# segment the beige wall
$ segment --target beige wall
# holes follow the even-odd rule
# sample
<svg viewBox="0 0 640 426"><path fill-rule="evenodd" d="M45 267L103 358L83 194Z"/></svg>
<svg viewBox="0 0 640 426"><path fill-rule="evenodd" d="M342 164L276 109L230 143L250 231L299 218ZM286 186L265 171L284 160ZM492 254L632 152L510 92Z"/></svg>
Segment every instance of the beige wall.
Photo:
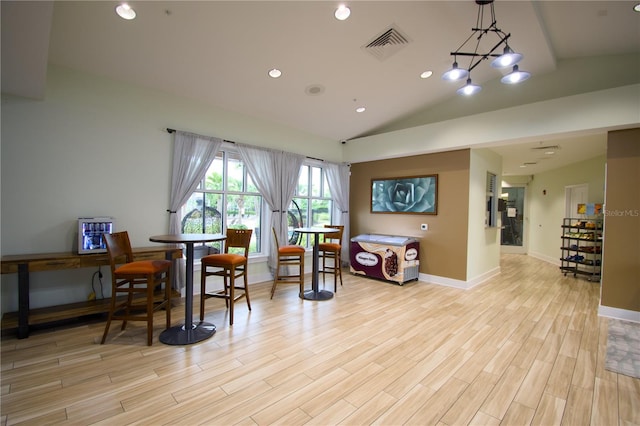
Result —
<svg viewBox="0 0 640 426"><path fill-rule="evenodd" d="M601 305L614 308L640 312L640 188L640 128L611 132L608 136L606 190L604 255L601 297Z"/></svg>
<svg viewBox="0 0 640 426"><path fill-rule="evenodd" d="M371 233L412 236L420 239L420 273L461 280L467 280L467 250L470 150L462 150L351 164L350 226L351 237L361 234ZM437 215L391 214L370 214L371 179L376 178L414 176L424 174L438 174L438 198ZM429 225L429 231L421 231L420 226L423 222Z"/></svg>

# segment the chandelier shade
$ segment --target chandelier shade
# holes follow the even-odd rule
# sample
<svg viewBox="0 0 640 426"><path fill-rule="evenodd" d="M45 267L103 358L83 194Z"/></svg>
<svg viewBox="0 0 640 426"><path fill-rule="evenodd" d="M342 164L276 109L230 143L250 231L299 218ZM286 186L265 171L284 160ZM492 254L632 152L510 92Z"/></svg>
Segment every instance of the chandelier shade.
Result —
<svg viewBox="0 0 640 426"><path fill-rule="evenodd" d="M514 65L512 72L506 75L501 78L501 82L505 84L516 84L526 80L530 77L530 73L525 71L520 71L518 65Z"/></svg>
<svg viewBox="0 0 640 426"><path fill-rule="evenodd" d="M481 86L471 83L471 73L482 61L490 59L492 68L504 68L513 67L513 71L502 78L501 82L507 84L515 84L527 80L531 74L525 71L520 71L517 64L523 59L523 55L514 51L507 42L512 35L503 31L497 27L493 0L474 0L478 7L477 22L470 35L457 50L449 53L454 57L453 66L442 75L442 80L455 81L467 79L466 85L459 89L456 93L470 95L481 91ZM469 65L465 68L458 65L458 57L469 57ZM473 38L475 46L473 50L464 48ZM485 49L481 49L482 42L488 42L490 47ZM489 12L485 13L485 6L488 6ZM497 41L490 41L491 37L497 38Z"/></svg>
<svg viewBox="0 0 640 426"><path fill-rule="evenodd" d="M456 81L461 80L468 77L469 73L466 69L458 67L458 63L454 62L451 69L447 71L442 75L442 79L450 81Z"/></svg>
<svg viewBox="0 0 640 426"><path fill-rule="evenodd" d="M481 86L473 84L471 80L472 79L467 79L466 85L457 90L457 94L469 96L477 93L482 90Z"/></svg>
<svg viewBox="0 0 640 426"><path fill-rule="evenodd" d="M496 58L491 62L491 66L495 68L504 68L515 65L523 59L523 55L518 53L513 52L507 45L504 50L504 53Z"/></svg>

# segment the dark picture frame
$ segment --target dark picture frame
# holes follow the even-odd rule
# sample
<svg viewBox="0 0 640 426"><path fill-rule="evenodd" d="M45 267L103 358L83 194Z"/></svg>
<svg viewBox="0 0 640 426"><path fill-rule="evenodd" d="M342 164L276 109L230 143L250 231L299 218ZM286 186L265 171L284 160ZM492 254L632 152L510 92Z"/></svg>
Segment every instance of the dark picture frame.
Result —
<svg viewBox="0 0 640 426"><path fill-rule="evenodd" d="M437 215L438 185L438 174L391 178L377 178L371 180L371 213L393 213Z"/></svg>

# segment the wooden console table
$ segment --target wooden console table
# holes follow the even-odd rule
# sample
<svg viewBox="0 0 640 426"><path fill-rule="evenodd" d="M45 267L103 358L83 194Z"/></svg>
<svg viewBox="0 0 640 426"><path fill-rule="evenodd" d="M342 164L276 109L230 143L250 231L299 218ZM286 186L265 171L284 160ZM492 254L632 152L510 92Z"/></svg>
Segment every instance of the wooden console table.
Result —
<svg viewBox="0 0 640 426"><path fill-rule="evenodd" d="M39 324L109 311L109 299L102 299L35 309L29 309L29 272L75 269L110 265L107 253L81 255L70 252L62 253L50 253L15 255L3 256L1 260L1 274L18 273L18 313L4 313L2 320L1 329L17 328L17 337L21 339L29 336L29 324ZM175 260L182 257L182 249L168 246L152 246L154 247L133 248L134 260L141 260L160 259Z"/></svg>

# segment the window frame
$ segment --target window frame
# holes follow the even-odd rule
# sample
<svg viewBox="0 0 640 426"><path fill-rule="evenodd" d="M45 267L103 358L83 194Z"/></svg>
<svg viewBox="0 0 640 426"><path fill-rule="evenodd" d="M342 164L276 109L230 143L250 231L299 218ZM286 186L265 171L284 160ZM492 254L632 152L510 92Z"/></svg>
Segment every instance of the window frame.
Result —
<svg viewBox="0 0 640 426"><path fill-rule="evenodd" d="M180 208L181 223L188 212L188 202L197 194L202 195L202 203L206 204L206 194L219 194L222 208L220 212L221 218L220 232L226 229L228 221L228 196L243 194L260 197L259 222L261 230L261 236L255 235L256 243L260 249L249 253L250 260L267 256L270 244L268 235L264 231L265 224L269 219L269 210L263 196L259 191L251 192L247 190L250 185L250 177L247 168L238 152L231 143L225 142L216 154L216 161L220 161L221 156L223 164L221 188L206 188L206 182L209 170L189 197L189 201ZM297 185L292 199L289 205L289 212L293 214L292 207L294 202L301 199L305 200L303 212L302 223L298 223L294 226L306 227L311 222L313 227L334 223L335 215L334 203L329 186L323 161L307 158L302 164L299 172ZM243 162L243 191L228 190L230 155L231 159ZM313 240L309 238L309 234L300 234L297 243L308 249L312 248ZM222 242L216 243L206 243L195 245L196 249L205 251L204 255L210 253L203 246L222 248ZM300 186L302 178L306 178L306 194L301 194ZM324 210L323 204L326 204L326 212L317 213L314 205L320 205L320 210ZM329 217L319 222L316 217L317 214L325 214ZM292 226L289 231L290 238L293 233ZM319 172L319 176L314 176L314 172ZM307 177L303 174L306 169ZM313 186L318 186L317 190Z"/></svg>
<svg viewBox="0 0 640 426"><path fill-rule="evenodd" d="M235 227L229 224L229 196L245 195L259 198L259 205L256 209L256 215L259 219L257 228L261 228L261 234L264 234L265 213L266 211L264 199L251 180L246 165L236 149L229 143L223 143L207 172L187 201L180 209L181 231L184 231L185 216L197 208L187 207L197 193L205 209L213 208L220 213L220 230L215 232L224 233L228 226ZM229 165L230 161L236 161L242 164L242 190L229 190L230 170ZM254 232L252 238L255 242L256 250L250 252L248 257L253 258L266 256L267 250L264 235L257 235L253 226ZM214 188L207 188L207 178L213 175L210 171L216 161L222 161L222 178L219 186ZM223 242L196 244L195 248L198 252L198 256L218 252L207 247L215 248L219 251L223 246ZM216 194L220 206L219 210L217 205L206 205L206 194ZM202 233L206 233L206 215L203 219ZM255 191L248 191L255 188Z"/></svg>
<svg viewBox="0 0 640 426"><path fill-rule="evenodd" d="M289 205L289 210L290 214L295 207L294 203L297 203L297 207L304 211L302 219L301 227L318 226L334 223L334 203L328 183L324 162L308 158L303 163L298 178L298 183L292 199ZM311 234L300 234L295 242L295 235L290 228L290 238L289 243L295 243L303 246L309 250L312 246L313 240L308 236ZM328 202L327 209L328 219L319 221L315 219L315 215L320 215L320 212L315 213L314 205L322 204ZM301 193L301 181L306 180L306 194ZM314 170L320 170L320 175L314 178ZM319 182L317 193L314 187L318 178ZM299 203L300 200L305 200L305 203ZM303 170L307 170L305 178Z"/></svg>

